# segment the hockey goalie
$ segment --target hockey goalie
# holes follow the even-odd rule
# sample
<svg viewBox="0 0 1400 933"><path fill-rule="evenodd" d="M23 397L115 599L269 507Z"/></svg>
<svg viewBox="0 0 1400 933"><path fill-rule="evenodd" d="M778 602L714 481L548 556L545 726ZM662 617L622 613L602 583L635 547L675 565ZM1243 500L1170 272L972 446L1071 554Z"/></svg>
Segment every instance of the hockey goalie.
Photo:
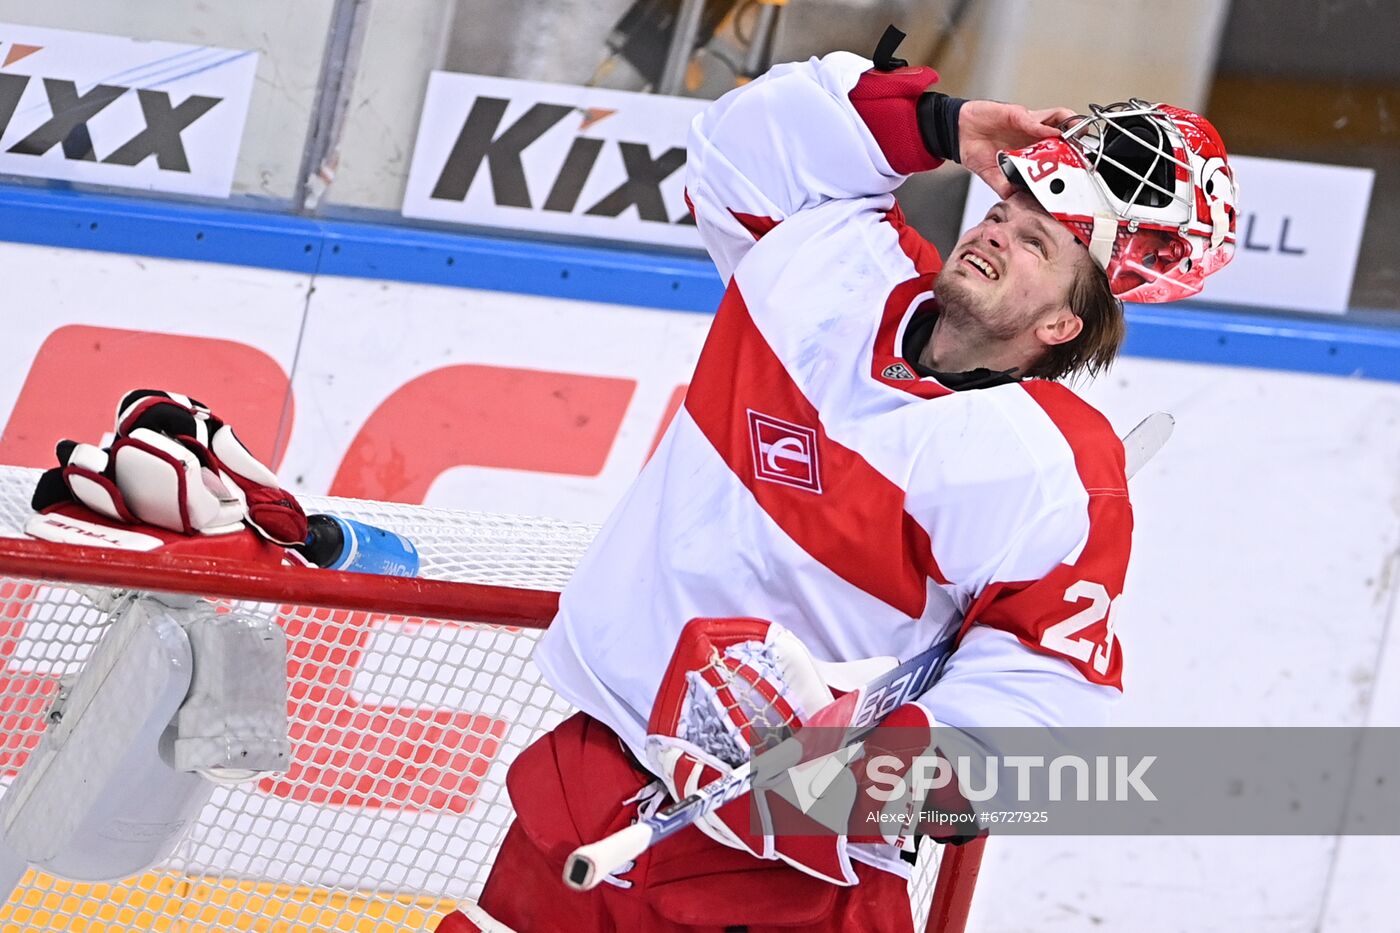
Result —
<svg viewBox="0 0 1400 933"><path fill-rule="evenodd" d="M580 711L522 753L507 778L516 816L474 915L449 914L437 931L836 931L909 932L903 834L785 836L755 823L749 801L737 799L642 853L585 894L568 889L561 876L568 854L745 765L760 726L796 732L816 709L888 665L938 646L943 673L925 693L891 711L881 728L918 726L935 745L942 729L1101 724L1121 688L1122 662L1111 611L1124 586L1132 527L1122 445L1105 418L1064 384L1109 366L1125 334L1121 300L1166 301L1190 295L1234 253L1236 188L1221 140L1201 116L1134 100L1080 115L942 95L931 70L904 66L887 40L873 62L845 52L783 66L720 99L694 120L689 141L687 193L699 230L727 286L681 412L579 566L534 657L548 682ZM907 175L956 159L1002 197L944 260L905 220L892 194Z"/></svg>

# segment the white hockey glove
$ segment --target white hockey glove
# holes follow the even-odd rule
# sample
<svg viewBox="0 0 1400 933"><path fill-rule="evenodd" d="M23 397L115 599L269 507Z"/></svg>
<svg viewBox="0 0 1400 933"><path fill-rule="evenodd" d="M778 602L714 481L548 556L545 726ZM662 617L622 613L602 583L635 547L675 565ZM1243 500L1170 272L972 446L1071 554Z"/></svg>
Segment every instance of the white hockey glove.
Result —
<svg viewBox="0 0 1400 933"><path fill-rule="evenodd" d="M770 747L798 730L812 713L836 699L829 682L848 688L867 681L895 664L890 658L835 665L816 661L798 638L781 626L752 618L694 619L685 627L659 691L648 727L647 761L677 801L749 760L753 749ZM849 834L835 830L826 832L777 793L758 791L725 805L696 824L716 841L766 859L779 859L808 874L841 886L858 882L848 852ZM880 805L869 795L859 798L858 779L846 765L857 748L811 760L791 770L794 783L805 781L821 796L823 812L855 815L869 808L912 810L915 802L903 799ZM883 755L897 754L903 761L927 750L932 738L932 718L916 704L905 704L884 720L896 733L875 730L865 745ZM913 821L885 820L862 840L900 843ZM802 831L785 833L783 828L797 826Z"/></svg>
<svg viewBox="0 0 1400 933"><path fill-rule="evenodd" d="M109 449L63 440L56 449L60 465L41 476L32 503L37 512L73 499L108 519L134 524L143 523L184 534L221 534L238 530L246 523L265 538L283 545L303 544L306 536L306 516L293 496L278 486L275 475L249 452L226 425L198 400L153 389L128 392L117 408L116 439Z"/></svg>
<svg viewBox="0 0 1400 933"><path fill-rule="evenodd" d="M648 762L678 801L750 759L752 747L776 743L800 726L803 716L834 699L802 643L781 626L749 618L693 619L682 632L652 709L646 745ZM697 825L717 841L767 859L776 858L772 838L751 832L748 802L742 800L700 820Z"/></svg>
<svg viewBox="0 0 1400 933"><path fill-rule="evenodd" d="M222 534L240 529L246 512L246 503L237 487L224 482L214 469L181 443L148 429L138 429L126 437L120 438L108 449L65 441L58 447L61 477L74 499L107 518L133 524L143 523L183 533Z"/></svg>

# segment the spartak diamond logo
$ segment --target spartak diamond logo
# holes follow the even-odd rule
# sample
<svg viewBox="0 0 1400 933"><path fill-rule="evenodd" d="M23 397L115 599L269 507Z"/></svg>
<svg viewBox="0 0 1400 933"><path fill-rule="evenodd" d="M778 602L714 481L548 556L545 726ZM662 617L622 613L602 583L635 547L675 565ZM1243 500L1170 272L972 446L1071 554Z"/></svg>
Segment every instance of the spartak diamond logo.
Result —
<svg viewBox="0 0 1400 933"><path fill-rule="evenodd" d="M747 413L754 459L755 474L758 479L808 490L820 494L821 486L816 433L814 429L795 424L750 410Z"/></svg>

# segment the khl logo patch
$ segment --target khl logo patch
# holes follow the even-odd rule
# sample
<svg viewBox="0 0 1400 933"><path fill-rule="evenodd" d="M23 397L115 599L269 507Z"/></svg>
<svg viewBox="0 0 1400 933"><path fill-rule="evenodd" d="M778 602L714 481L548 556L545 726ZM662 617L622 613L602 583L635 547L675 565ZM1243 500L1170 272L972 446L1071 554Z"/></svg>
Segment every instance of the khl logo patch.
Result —
<svg viewBox="0 0 1400 933"><path fill-rule="evenodd" d="M914 373L902 362L896 362L884 368L882 372L882 377L886 379L911 381L916 378Z"/></svg>
<svg viewBox="0 0 1400 933"><path fill-rule="evenodd" d="M749 410L747 414L754 459L755 476L759 479L808 490L819 494L822 492L816 430Z"/></svg>

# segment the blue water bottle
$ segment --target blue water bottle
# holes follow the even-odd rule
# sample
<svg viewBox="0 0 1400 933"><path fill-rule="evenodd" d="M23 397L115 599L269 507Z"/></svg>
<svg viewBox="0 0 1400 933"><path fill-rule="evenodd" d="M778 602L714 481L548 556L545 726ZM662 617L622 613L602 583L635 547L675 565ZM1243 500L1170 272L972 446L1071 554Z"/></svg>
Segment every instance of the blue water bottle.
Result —
<svg viewBox="0 0 1400 933"><path fill-rule="evenodd" d="M393 532L330 514L308 515L308 537L300 550L310 562L327 569L395 576L416 577L419 567L419 556L412 542Z"/></svg>

